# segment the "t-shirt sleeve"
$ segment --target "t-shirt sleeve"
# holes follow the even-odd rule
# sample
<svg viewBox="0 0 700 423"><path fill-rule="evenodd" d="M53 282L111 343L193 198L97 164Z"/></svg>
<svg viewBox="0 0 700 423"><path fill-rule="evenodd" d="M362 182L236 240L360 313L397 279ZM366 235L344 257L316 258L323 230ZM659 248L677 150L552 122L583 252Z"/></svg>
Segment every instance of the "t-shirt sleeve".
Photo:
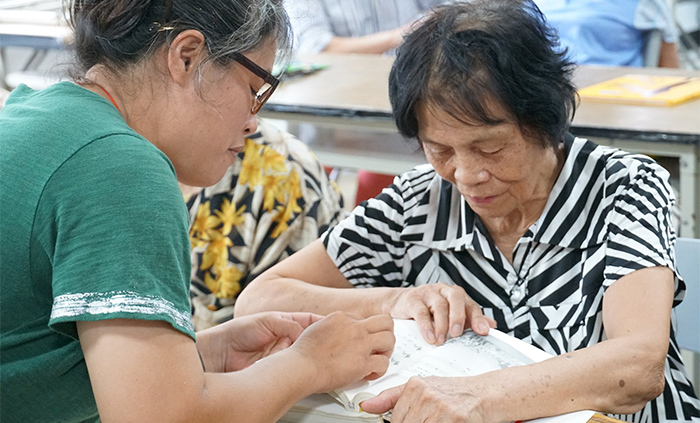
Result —
<svg viewBox="0 0 700 423"><path fill-rule="evenodd" d="M404 221L404 205L401 176L397 176L393 184L383 190L380 195L361 204L345 219L324 234L322 240L329 255L343 275L356 287L364 287L383 286L392 287L409 286L404 277L404 266L408 265L404 259L406 252L406 242L401 239Z"/></svg>
<svg viewBox="0 0 700 423"><path fill-rule="evenodd" d="M45 229L35 237L44 247L52 263L53 303L49 325L55 330L76 338L75 321L92 321L121 318L166 321L177 330L193 338L194 332L191 321L188 291L190 267L187 211L171 164L165 155L145 140L131 135L112 135L91 143L79 150L59 168L47 183L36 216L51 224L36 226Z"/></svg>
<svg viewBox="0 0 700 423"><path fill-rule="evenodd" d="M289 16L294 35L294 50L305 53L318 53L325 49L335 35L331 27L330 18L325 12L322 3L323 0L285 0L285 8Z"/></svg>
<svg viewBox="0 0 700 423"><path fill-rule="evenodd" d="M635 14L634 23L636 28L643 31L652 30L660 30L664 41L668 43L674 43L678 41L678 35L675 22L671 8L666 0L640 0Z"/></svg>
<svg viewBox="0 0 700 423"><path fill-rule="evenodd" d="M677 271L673 246L675 242L675 233L672 222L672 211L675 199L672 189L668 181L669 175L667 171L651 159L640 155L629 155L608 168L609 170L626 168L627 172L615 171L619 178L614 176L608 179L614 182L607 187L616 192L613 207L607 217L608 230L607 255L605 267L605 286L608 287L622 277L640 269L660 266L669 268L675 272L675 302L680 302L684 296L685 286Z"/></svg>

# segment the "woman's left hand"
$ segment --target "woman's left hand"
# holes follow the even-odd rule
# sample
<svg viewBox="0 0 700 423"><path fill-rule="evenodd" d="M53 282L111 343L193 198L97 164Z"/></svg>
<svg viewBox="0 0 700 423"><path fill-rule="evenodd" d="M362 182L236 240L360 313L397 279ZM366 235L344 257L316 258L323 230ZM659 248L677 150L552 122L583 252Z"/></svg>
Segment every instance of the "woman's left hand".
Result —
<svg viewBox="0 0 700 423"><path fill-rule="evenodd" d="M308 326L322 318L321 316L310 313L267 312L237 318L214 327L197 333L197 347L207 372L229 372L244 369L260 359L290 346Z"/></svg>
<svg viewBox="0 0 700 423"><path fill-rule="evenodd" d="M443 344L449 336L454 337L460 336L466 328L470 328L480 335L487 335L490 328L496 326L496 321L484 315L480 306L468 296L462 287L443 283L436 283L416 287L394 288L393 299L386 302L384 312L394 318L407 319L414 319L417 323L423 337L428 343L438 345Z"/></svg>
<svg viewBox="0 0 700 423"><path fill-rule="evenodd" d="M484 398L480 396L477 388L468 383L468 379L459 377L413 377L404 385L385 390L376 397L365 401L360 404L363 411L374 414L382 414L393 409L391 419L392 423L415 422L471 422L482 423L488 421L484 414Z"/></svg>

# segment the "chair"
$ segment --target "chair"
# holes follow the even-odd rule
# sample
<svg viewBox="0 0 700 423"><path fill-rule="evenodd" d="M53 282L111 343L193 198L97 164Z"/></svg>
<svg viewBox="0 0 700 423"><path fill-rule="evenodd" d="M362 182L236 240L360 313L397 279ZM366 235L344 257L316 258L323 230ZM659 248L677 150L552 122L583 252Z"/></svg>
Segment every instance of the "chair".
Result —
<svg viewBox="0 0 700 423"><path fill-rule="evenodd" d="M380 194L382 190L390 185L393 181L395 176L389 174L377 173L364 170L357 170L358 181L358 185L355 200L356 206L360 204L361 202L375 197Z"/></svg>
<svg viewBox="0 0 700 423"><path fill-rule="evenodd" d="M676 338L680 347L685 350L684 357L696 390L700 388L700 239L678 238L675 247L678 271L686 283L686 295L683 301L675 309L677 324Z"/></svg>
<svg viewBox="0 0 700 423"><path fill-rule="evenodd" d="M661 30L648 30L644 37L643 52L643 67L658 67L662 42L662 35Z"/></svg>
<svg viewBox="0 0 700 423"><path fill-rule="evenodd" d="M680 305L676 307L676 313L678 325L677 338L680 347L700 354L700 239L682 238L678 238L676 244L675 248L678 270L686 284L686 294L685 298Z"/></svg>

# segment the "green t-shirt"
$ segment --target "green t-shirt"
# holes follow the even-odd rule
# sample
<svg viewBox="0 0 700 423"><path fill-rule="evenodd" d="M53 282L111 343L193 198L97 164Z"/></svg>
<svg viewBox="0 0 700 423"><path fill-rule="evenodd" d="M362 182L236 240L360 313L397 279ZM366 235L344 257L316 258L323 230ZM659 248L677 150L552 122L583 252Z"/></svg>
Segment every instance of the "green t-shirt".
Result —
<svg viewBox="0 0 700 423"><path fill-rule="evenodd" d="M153 145L128 127L114 106L99 96L72 83L63 82L38 92L22 85L12 93L0 113L0 296L0 414L3 422L56 421L77 422L98 420L97 410L81 348L78 340L75 322L122 318L165 321L194 339L188 295L190 268L187 212L170 160Z"/></svg>

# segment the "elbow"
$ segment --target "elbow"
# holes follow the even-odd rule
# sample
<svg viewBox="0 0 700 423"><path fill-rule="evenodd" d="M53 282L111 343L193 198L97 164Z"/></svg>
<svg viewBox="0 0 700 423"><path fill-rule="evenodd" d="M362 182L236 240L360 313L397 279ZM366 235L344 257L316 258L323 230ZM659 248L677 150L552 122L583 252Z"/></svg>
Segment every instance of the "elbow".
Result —
<svg viewBox="0 0 700 423"><path fill-rule="evenodd" d="M665 355L663 360L657 360L647 368L646 377L647 383L645 383L646 387L642 392L642 399L645 404L661 395L663 393L665 386Z"/></svg>
<svg viewBox="0 0 700 423"><path fill-rule="evenodd" d="M623 414L632 414L637 412L644 408L647 403L655 399L663 393L665 386L665 377L664 373L665 358L660 360L647 361L640 365L638 369L638 377L630 380L631 383L625 383L625 379L620 379L619 386L622 394L616 407L608 412Z"/></svg>
<svg viewBox="0 0 700 423"><path fill-rule="evenodd" d="M238 317L253 314L262 310L262 305L266 300L265 296L266 290L265 288L266 282L263 274L249 283L241 292L236 299L234 310L234 317Z"/></svg>

